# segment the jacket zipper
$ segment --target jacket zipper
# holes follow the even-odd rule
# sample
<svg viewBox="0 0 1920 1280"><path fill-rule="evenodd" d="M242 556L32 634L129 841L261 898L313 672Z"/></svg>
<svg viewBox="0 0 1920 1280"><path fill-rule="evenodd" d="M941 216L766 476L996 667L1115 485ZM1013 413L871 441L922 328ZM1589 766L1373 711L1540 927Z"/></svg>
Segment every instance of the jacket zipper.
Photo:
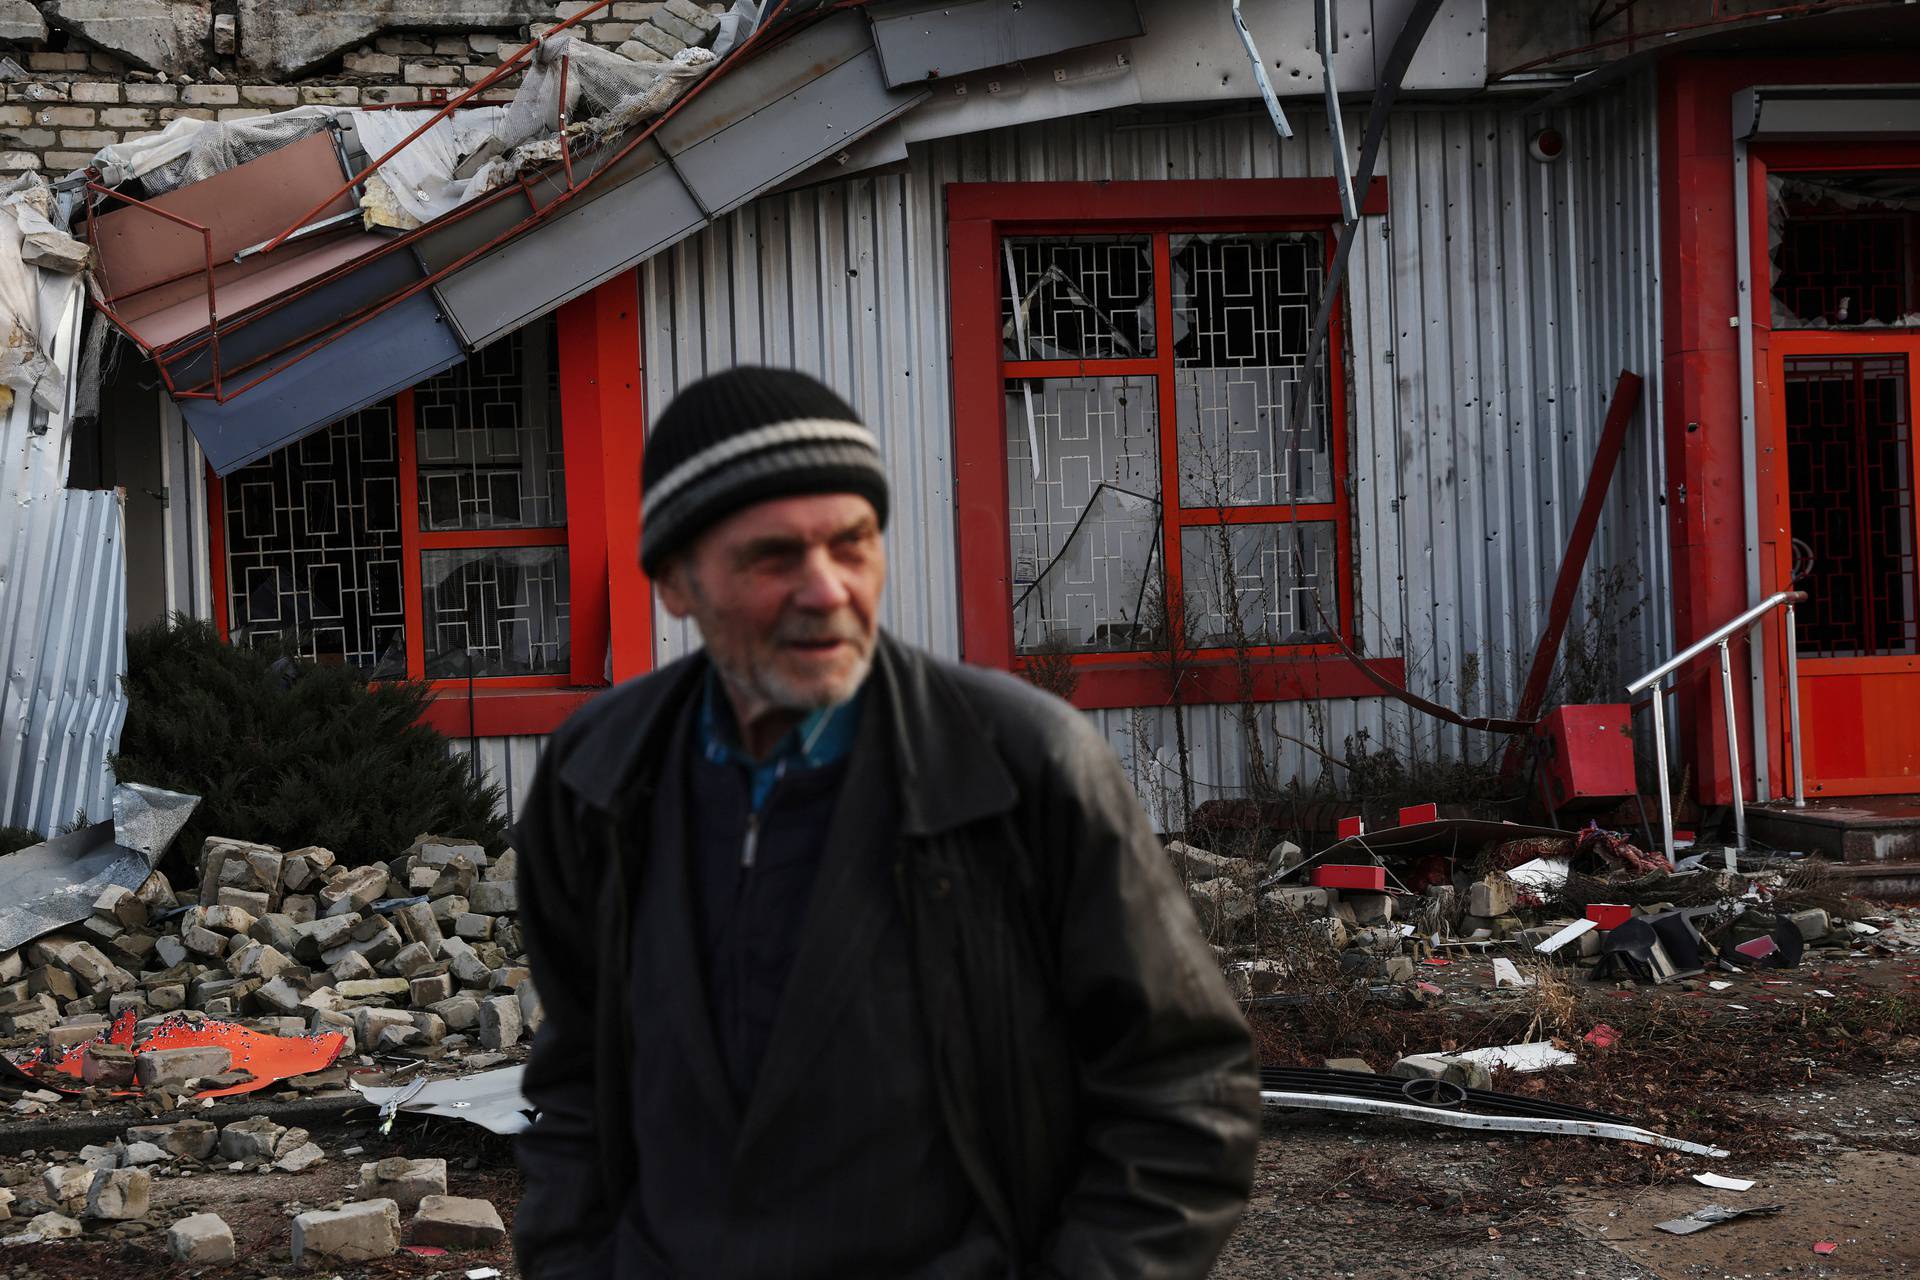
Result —
<svg viewBox="0 0 1920 1280"><path fill-rule="evenodd" d="M776 764L773 782L762 802L761 806L750 813L742 848L740 864L743 870L750 871L756 866L758 841L760 833L762 813L770 802L772 794L784 776L787 761L783 759Z"/></svg>
<svg viewBox="0 0 1920 1280"><path fill-rule="evenodd" d="M749 816L741 854L741 866L743 870L752 870L755 866L760 826L760 813L756 811Z"/></svg>

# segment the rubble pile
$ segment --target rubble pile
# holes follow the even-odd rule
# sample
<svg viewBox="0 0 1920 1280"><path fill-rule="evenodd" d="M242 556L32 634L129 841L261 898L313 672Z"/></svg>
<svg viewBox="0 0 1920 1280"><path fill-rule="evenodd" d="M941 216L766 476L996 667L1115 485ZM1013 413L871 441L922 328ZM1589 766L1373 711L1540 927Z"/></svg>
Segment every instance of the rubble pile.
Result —
<svg viewBox="0 0 1920 1280"><path fill-rule="evenodd" d="M322 847L287 851L234 839L208 838L200 851L198 887L180 894L159 871L133 891L115 885L101 893L89 918L0 956L0 1044L37 1050L22 1065L57 1089L91 1090L95 1095L137 1091L168 1104L182 1097L265 1085L216 1043L168 1047L170 1035L221 1020L275 1036L338 1036L341 1053L432 1059L468 1046L503 1051L528 1036L543 1018L516 926L515 853L490 859L479 844L426 835L389 863L346 868ZM16 1114L45 1110L46 1100L28 1095L11 1103ZM115 1024L131 1028L131 1036L112 1035Z"/></svg>
<svg viewBox="0 0 1920 1280"><path fill-rule="evenodd" d="M1440 996L1438 982L1456 962L1477 958L1494 987L1531 985L1516 963L1588 970L1594 979L1654 983L1799 966L1814 947L1845 954L1875 943L1882 929L1862 918L1843 895L1809 890L1805 872L1773 859L1728 871L1696 853L1671 870L1621 835L1592 827L1577 833L1435 819L1368 838L1351 835L1311 858L1290 842L1273 847L1266 861L1230 857L1175 840L1168 855L1238 997L1255 1003L1281 1001L1314 982L1402 984L1416 1000ZM1337 966L1316 975L1308 951Z"/></svg>
<svg viewBox="0 0 1920 1280"><path fill-rule="evenodd" d="M228 1263L237 1259L234 1229L217 1213L194 1210L195 1184L183 1181L206 1174L302 1173L327 1158L305 1129L279 1125L265 1115L217 1126L201 1119L132 1126L110 1145L89 1145L78 1151L25 1151L18 1162L0 1167L0 1247L88 1237L125 1238L162 1232L169 1257L190 1265ZM294 1262L362 1262L398 1253L403 1243L452 1251L487 1250L504 1246L507 1230L494 1204L484 1199L449 1194L446 1160L394 1158L361 1164L353 1198L310 1209L296 1201L285 1208L291 1227L283 1257ZM164 1208L157 1203L169 1182L177 1188Z"/></svg>

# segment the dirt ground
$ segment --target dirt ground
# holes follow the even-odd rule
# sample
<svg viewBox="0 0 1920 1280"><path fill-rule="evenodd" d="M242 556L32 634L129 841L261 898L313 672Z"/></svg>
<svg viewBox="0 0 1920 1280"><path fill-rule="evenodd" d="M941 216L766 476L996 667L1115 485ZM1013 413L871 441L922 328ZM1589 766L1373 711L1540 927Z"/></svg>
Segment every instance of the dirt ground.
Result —
<svg viewBox="0 0 1920 1280"><path fill-rule="evenodd" d="M1211 1275L1221 1280L1508 1280L1720 1280L1920 1278L1920 955L1831 951L1786 974L1744 973L1718 991L1708 979L1656 988L1574 980L1551 990L1493 991L1485 960L1463 959L1422 973L1440 992L1413 1009L1344 994L1253 1015L1265 1062L1317 1065L1327 1057L1360 1056L1381 1070L1405 1053L1550 1037L1579 1054L1576 1066L1495 1078L1495 1087L1612 1112L1660 1132L1729 1149L1723 1161L1609 1141L1488 1134L1313 1112L1268 1112L1250 1209ZM468 1124L402 1115L386 1136L361 1117L310 1127L329 1159L303 1175L206 1173L154 1179L155 1228L0 1250L0 1280L198 1276L459 1277L478 1267L515 1277L510 1249L456 1256L403 1254L377 1263L304 1272L291 1267L287 1246L293 1214L350 1198L359 1163L391 1155L447 1157L450 1193L491 1199L510 1226L520 1183L508 1143ZM234 1228L242 1256L235 1266L189 1272L166 1261L164 1223L202 1209L220 1213ZM1655 1230L1655 1224L1712 1204L1780 1209L1682 1237ZM1709 1189L1691 1177L1709 1171L1757 1181L1746 1193ZM1584 1033L1603 1022L1618 1035L1611 1048L1591 1045Z"/></svg>

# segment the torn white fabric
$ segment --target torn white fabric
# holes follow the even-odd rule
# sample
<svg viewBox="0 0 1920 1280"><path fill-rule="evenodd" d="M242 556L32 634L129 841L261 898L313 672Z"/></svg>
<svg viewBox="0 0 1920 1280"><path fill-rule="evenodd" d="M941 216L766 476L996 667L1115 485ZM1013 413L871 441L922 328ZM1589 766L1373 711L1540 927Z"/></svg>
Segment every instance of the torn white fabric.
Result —
<svg viewBox="0 0 1920 1280"><path fill-rule="evenodd" d="M130 138L97 151L93 163L102 185L115 187L139 177L150 196L207 178L287 145L326 127L347 109L309 106L262 116L223 122L180 117L158 133Z"/></svg>
<svg viewBox="0 0 1920 1280"><path fill-rule="evenodd" d="M370 223L407 229L428 222L489 189L492 175L487 169L464 179L453 176L461 161L496 137L508 110L499 106L459 110L433 123L423 134L405 145L377 171L378 191L373 180L361 202ZM355 112L350 121L369 162L387 153L432 119L433 110L396 109Z"/></svg>
<svg viewBox="0 0 1920 1280"><path fill-rule="evenodd" d="M736 46L750 37L759 24L763 6L759 0L735 0L729 12L721 16L712 49L716 57L723 57Z"/></svg>
<svg viewBox="0 0 1920 1280"><path fill-rule="evenodd" d="M39 331L41 268L70 276L87 263L87 248L49 221L54 196L41 177L29 173L0 188L0 386L6 387L9 401L14 394L27 393L40 408L51 413L65 404L66 376L50 357Z"/></svg>

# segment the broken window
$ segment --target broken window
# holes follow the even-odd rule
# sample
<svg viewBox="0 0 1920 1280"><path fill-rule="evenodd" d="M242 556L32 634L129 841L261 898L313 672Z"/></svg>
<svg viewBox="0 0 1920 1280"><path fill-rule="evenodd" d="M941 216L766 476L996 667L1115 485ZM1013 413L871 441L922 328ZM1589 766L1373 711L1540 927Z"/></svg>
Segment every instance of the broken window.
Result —
<svg viewBox="0 0 1920 1280"><path fill-rule="evenodd" d="M1920 651L1920 611L1915 608L1920 575L1916 564L1910 374L1905 355L1787 358L1784 368L1790 516L1796 562L1795 583L1810 596L1799 612L1798 639L1802 653L1822 657L1908 656Z"/></svg>
<svg viewBox="0 0 1920 1280"><path fill-rule="evenodd" d="M1324 281L1327 239L1316 231L1009 238L1001 242L1005 452L1015 652L1110 653L1164 648L1170 618L1184 618L1190 645L1203 649L1324 643L1339 624L1344 500L1336 467L1338 432L1325 367L1307 371L1304 356ZM1301 422L1286 420L1304 378ZM1168 331L1156 338L1156 313Z"/></svg>
<svg viewBox="0 0 1920 1280"><path fill-rule="evenodd" d="M1011 238L1003 242L1003 265L1008 285L1002 304L1003 348L1008 359L1034 360L1135 358L1154 354L1153 271L1148 237L1130 237L1053 237Z"/></svg>
<svg viewBox="0 0 1920 1280"><path fill-rule="evenodd" d="M1920 325L1920 174L1898 171L1802 172L1769 175L1769 230L1772 265L1772 325L1779 329Z"/></svg>
<svg viewBox="0 0 1920 1280"><path fill-rule="evenodd" d="M569 586L564 465L553 325L543 321L499 340L439 376L228 475L221 490L229 634L237 643L277 643L314 660L350 663L376 678L450 679L566 675L570 669Z"/></svg>
<svg viewBox="0 0 1920 1280"><path fill-rule="evenodd" d="M1308 390L1304 430L1282 425L1286 410L1303 374L1306 347L1323 277L1324 241L1313 233L1173 236L1172 241L1173 338L1182 502L1183 506L1263 506L1297 501L1324 503L1332 499L1332 474L1323 376L1315 376Z"/></svg>
<svg viewBox="0 0 1920 1280"><path fill-rule="evenodd" d="M1291 645L1329 641L1335 613L1336 529L1332 522L1304 522L1278 524L1222 524L1184 527L1182 535L1187 622L1194 646L1202 648Z"/></svg>
<svg viewBox="0 0 1920 1280"><path fill-rule="evenodd" d="M1008 387L1006 417L1012 571L1017 645L1020 651L1114 651L1147 647L1152 639L1144 618L1158 602L1148 594L1160 548L1160 464L1154 380L1120 378L1025 379Z"/></svg>

